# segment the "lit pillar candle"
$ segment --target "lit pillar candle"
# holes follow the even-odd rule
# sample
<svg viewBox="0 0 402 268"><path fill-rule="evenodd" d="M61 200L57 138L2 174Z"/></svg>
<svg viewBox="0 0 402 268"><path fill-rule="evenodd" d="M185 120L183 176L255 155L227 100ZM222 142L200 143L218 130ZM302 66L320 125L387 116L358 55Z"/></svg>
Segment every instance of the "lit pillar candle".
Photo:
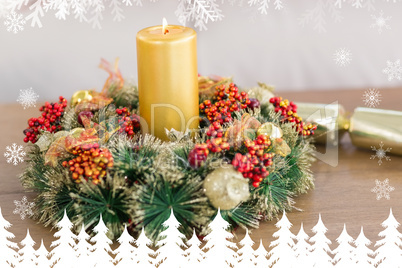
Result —
<svg viewBox="0 0 402 268"><path fill-rule="evenodd" d="M138 74L139 106L140 116L147 122L148 132L163 140L167 140L165 129L171 130L172 128L178 131L193 130L198 128L199 117L197 57L196 50L196 32L192 29L187 27L172 25L167 25L164 19L164 25L145 28L137 33L137 56Z"/></svg>

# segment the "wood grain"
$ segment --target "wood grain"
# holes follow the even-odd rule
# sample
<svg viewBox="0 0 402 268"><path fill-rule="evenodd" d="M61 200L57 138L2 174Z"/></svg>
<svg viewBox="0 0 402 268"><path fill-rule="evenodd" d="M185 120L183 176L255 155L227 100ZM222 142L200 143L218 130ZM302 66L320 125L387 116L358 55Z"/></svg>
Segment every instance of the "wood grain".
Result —
<svg viewBox="0 0 402 268"><path fill-rule="evenodd" d="M298 208L303 211L291 211L286 215L293 224L292 231L296 235L302 222L307 233L312 236L311 228L317 223L319 213L321 213L323 221L328 229L327 237L332 240L332 249L336 247L335 240L341 232L345 223L348 231L352 237L356 238L362 225L367 237L373 242L379 240L378 234L382 229L381 224L388 216L391 207L397 220L402 223L402 157L391 154L391 161L385 161L380 167L375 160L370 160L372 151L355 148L347 135L342 138L339 150L338 166L333 167L321 161L317 161L312 167L315 177L315 189L294 199ZM31 202L36 194L25 192L16 176L22 172L25 163L16 166L6 163L6 158L1 157L0 164L0 206L4 217L14 225L9 229L17 236L12 241L19 242L25 237L27 228L39 247L42 237L47 248L50 249L50 244L53 239L54 230L46 228L30 219L21 220L13 211L15 207L13 201L20 200L25 194ZM3 154L6 146L13 143L22 144L23 135L22 131L26 126L28 118L38 114L36 107L24 110L19 104L1 104L0 109L0 124L2 131L0 145ZM323 103L331 103L337 101L350 111L359 106L363 106L362 97L364 90L338 90L314 92L277 92L277 94L295 101ZM402 110L402 89L381 89L382 100L379 108ZM275 226L276 220L263 222L259 229L253 230L251 236L257 244L261 238L266 248L273 239L272 234L277 230ZM395 189L391 194L390 200L382 199L376 201L376 195L370 191L375 185L375 179L382 181L387 178ZM238 240L242 238L245 232L239 229L236 233ZM319 151L325 149L318 147Z"/></svg>

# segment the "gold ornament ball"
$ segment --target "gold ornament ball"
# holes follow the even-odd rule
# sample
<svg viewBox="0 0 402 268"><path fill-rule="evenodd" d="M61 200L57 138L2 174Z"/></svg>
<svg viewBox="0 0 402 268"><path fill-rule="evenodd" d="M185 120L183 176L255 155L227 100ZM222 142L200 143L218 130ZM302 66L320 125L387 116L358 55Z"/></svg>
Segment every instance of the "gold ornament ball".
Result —
<svg viewBox="0 0 402 268"><path fill-rule="evenodd" d="M257 135L259 135L263 134L268 136L273 139L282 138L283 134L283 132L281 128L275 124L270 122L268 122L263 124L258 128L257 133Z"/></svg>
<svg viewBox="0 0 402 268"><path fill-rule="evenodd" d="M82 90L75 92L72 97L70 102L72 106L75 106L83 101L91 101L93 97L94 93L94 91L92 90Z"/></svg>
<svg viewBox="0 0 402 268"><path fill-rule="evenodd" d="M245 179L241 173L234 169L232 165L225 165L210 173L204 180L204 191L206 195L213 206L222 210L227 210L232 209L242 202L247 201L250 195L248 179Z"/></svg>

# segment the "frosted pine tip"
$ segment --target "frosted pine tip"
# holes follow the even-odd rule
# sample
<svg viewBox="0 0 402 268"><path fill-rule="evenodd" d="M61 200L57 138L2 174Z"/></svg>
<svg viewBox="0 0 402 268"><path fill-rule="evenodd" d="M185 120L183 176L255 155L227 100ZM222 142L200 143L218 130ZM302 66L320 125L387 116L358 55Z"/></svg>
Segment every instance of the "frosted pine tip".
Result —
<svg viewBox="0 0 402 268"><path fill-rule="evenodd" d="M162 31L164 35L170 32L169 31L167 28L168 24L166 18L163 18L163 20Z"/></svg>

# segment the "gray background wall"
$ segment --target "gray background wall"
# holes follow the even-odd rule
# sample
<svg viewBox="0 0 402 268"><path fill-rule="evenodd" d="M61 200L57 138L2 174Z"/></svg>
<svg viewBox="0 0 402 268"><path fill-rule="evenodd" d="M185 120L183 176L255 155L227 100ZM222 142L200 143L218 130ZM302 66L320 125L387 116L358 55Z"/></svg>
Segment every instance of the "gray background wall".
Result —
<svg viewBox="0 0 402 268"><path fill-rule="evenodd" d="M313 30L313 23L303 27L299 24L299 20L305 11L316 6L317 1L308 0L302 1L284 0L285 8L279 11L271 6L267 15L259 15L255 7L247 7L246 1L239 1L233 6L225 0L223 4L219 0L224 16L223 21L208 23L208 31L198 31L198 51L199 73L204 74L215 74L225 76L233 76L238 85L246 87L253 86L258 80L275 85L278 90L321 90L347 88L383 88L401 86L402 80L388 81L387 76L381 72L386 66L386 61L402 59L402 2L375 0L375 11L354 8L346 1L339 11L344 19L336 24L328 11L325 17L326 21L326 33L319 33ZM108 74L97 67L101 57L111 61L120 56L120 69L125 77L135 82L137 78L135 35L140 29L161 23L162 17L166 17L170 24L179 24L174 12L178 2L174 0L160 0L155 3L145 0L142 7L124 7L125 19L121 22L113 22L107 8L101 30L93 29L90 24L81 23L70 16L65 21L56 19L50 11L42 18L43 28L33 28L27 25L23 31L16 34L7 32L3 22L4 18L0 18L0 102L15 102L21 89L32 87L39 95L41 100L52 100L61 95L69 98L75 90L95 88L100 90ZM378 15L382 9L385 16L393 16L389 23L391 30L384 30L381 34L369 26L374 22L370 15ZM343 67L336 65L333 59L335 51L342 47L348 48L353 55L350 65Z"/></svg>

